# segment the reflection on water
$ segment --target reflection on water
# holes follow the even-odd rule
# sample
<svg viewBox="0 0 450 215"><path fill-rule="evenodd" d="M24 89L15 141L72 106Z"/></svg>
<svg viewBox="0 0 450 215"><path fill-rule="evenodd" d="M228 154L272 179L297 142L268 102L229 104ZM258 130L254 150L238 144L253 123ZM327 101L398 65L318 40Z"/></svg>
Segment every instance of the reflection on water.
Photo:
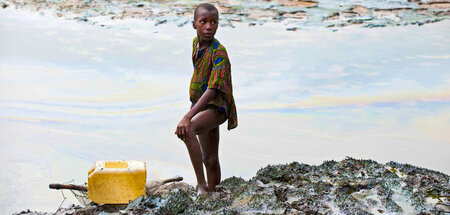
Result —
<svg viewBox="0 0 450 215"><path fill-rule="evenodd" d="M192 70L190 55L194 31L188 26L180 28L170 24L156 27L150 21L119 21L109 29L4 9L0 15L0 160L3 164L0 168L0 212L5 213L26 209L55 211L63 198L59 192L47 189L49 183L73 181L79 184L87 182L87 171L96 160L121 159L134 159L147 161L149 179L164 178L181 175L190 183L194 183L194 176L185 147L173 134L176 123L189 107L188 86ZM391 160L410 163L450 174L448 163L450 117L449 34L448 21L428 25L370 29L348 27L336 32L318 29L306 31L288 32L276 25L219 29L217 37L227 48L232 64L234 92L238 108L239 127L229 132L222 126L220 155L224 178L234 175L249 178L263 165L294 161L315 164L331 159L340 160L346 156L373 159L383 163ZM76 202L72 197L63 204Z"/></svg>

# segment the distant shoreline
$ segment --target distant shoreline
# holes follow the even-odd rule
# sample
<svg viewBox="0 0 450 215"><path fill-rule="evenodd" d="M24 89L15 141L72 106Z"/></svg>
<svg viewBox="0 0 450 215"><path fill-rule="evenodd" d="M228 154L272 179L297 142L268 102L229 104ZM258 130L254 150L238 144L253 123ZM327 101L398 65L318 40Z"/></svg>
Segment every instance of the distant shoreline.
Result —
<svg viewBox="0 0 450 215"><path fill-rule="evenodd" d="M286 30L293 31L312 26L317 26L335 30L339 28L351 25L360 25L368 28L407 25L420 25L437 22L450 18L450 2L435 0L423 2L419 0L412 0L405 3L400 1L383 4L369 1L356 6L350 2L346 3L333 4L327 1L304 1L282 0L252 1L236 1L219 0L212 3L219 7L221 27L234 27L236 23L248 23L248 26L262 25L266 23L279 23L285 26ZM73 1L47 0L42 2L35 0L30 1L14 0L5 0L0 3L0 9L12 8L38 12L42 15L51 14L57 17L83 22L104 27L104 25L92 19L96 17L104 17L111 20L126 19L142 19L155 21L155 25L174 23L180 27L190 23L193 11L198 2L187 3L182 1L135 1L121 0L110 2L95 0Z"/></svg>

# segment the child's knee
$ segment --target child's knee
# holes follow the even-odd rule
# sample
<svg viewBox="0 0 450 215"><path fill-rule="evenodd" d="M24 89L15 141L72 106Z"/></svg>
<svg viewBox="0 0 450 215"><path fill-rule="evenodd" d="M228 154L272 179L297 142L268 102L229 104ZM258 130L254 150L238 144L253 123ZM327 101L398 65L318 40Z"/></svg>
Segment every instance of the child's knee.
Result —
<svg viewBox="0 0 450 215"><path fill-rule="evenodd" d="M193 136L197 135L202 132L201 126L201 122L200 122L197 120L192 120L190 125L188 131L187 131L189 135Z"/></svg>
<svg viewBox="0 0 450 215"><path fill-rule="evenodd" d="M197 135L197 129L195 124L193 122L189 127L188 131L187 129L188 135L191 137L195 137L193 136Z"/></svg>

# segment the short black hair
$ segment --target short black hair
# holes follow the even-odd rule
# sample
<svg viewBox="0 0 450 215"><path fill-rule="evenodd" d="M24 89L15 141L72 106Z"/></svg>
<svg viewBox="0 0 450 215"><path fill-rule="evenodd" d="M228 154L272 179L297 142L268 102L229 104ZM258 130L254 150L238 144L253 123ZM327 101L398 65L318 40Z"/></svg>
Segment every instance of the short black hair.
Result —
<svg viewBox="0 0 450 215"><path fill-rule="evenodd" d="M217 14L217 18L219 18L219 14L217 8L213 5L209 3L203 3L199 5L195 8L194 15L194 22L197 18L197 14L199 9L201 8L205 9L209 11L215 11Z"/></svg>

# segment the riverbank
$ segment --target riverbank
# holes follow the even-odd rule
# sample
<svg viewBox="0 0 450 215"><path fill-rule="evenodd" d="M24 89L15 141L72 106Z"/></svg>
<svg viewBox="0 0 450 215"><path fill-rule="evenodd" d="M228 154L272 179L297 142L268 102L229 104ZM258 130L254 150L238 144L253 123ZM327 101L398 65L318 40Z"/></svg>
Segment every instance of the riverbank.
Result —
<svg viewBox="0 0 450 215"><path fill-rule="evenodd" d="M196 197L195 188L191 186L186 190L175 189L168 193L150 197L139 198L127 206L113 210L107 207L94 205L85 207L77 206L61 209L55 214L105 214L106 212L116 214L263 214L423 214L442 214L450 212L449 200L450 188L450 177L443 173L407 164L402 164L392 161L384 164L371 160L360 160L348 157L341 161L325 161L320 165L311 165L294 162L289 164L271 165L259 170L254 177L248 180L233 176L222 181L217 191L204 196ZM47 214L38 212L24 211L17 214Z"/></svg>
<svg viewBox="0 0 450 215"><path fill-rule="evenodd" d="M348 0L335 1L325 0L316 1L308 0L254 0L250 1L234 0L217 0L212 2L218 7L220 14L220 22L222 27L234 27L236 23L246 23L250 26L261 25L274 22L283 24L286 30L293 31L314 26L318 26L335 29L351 25L360 25L367 28L406 25L421 25L441 21L450 18L450 1L444 0L434 0L428 1L424 0L392 1L370 1L356 2ZM13 8L38 12L44 14L87 23L103 27L108 26L108 20L133 19L142 19L155 21L155 25L174 23L180 27L189 23L193 16L193 9L202 1L144 1L126 0L106 1L94 0L72 1L50 0L1 0L0 8Z"/></svg>

